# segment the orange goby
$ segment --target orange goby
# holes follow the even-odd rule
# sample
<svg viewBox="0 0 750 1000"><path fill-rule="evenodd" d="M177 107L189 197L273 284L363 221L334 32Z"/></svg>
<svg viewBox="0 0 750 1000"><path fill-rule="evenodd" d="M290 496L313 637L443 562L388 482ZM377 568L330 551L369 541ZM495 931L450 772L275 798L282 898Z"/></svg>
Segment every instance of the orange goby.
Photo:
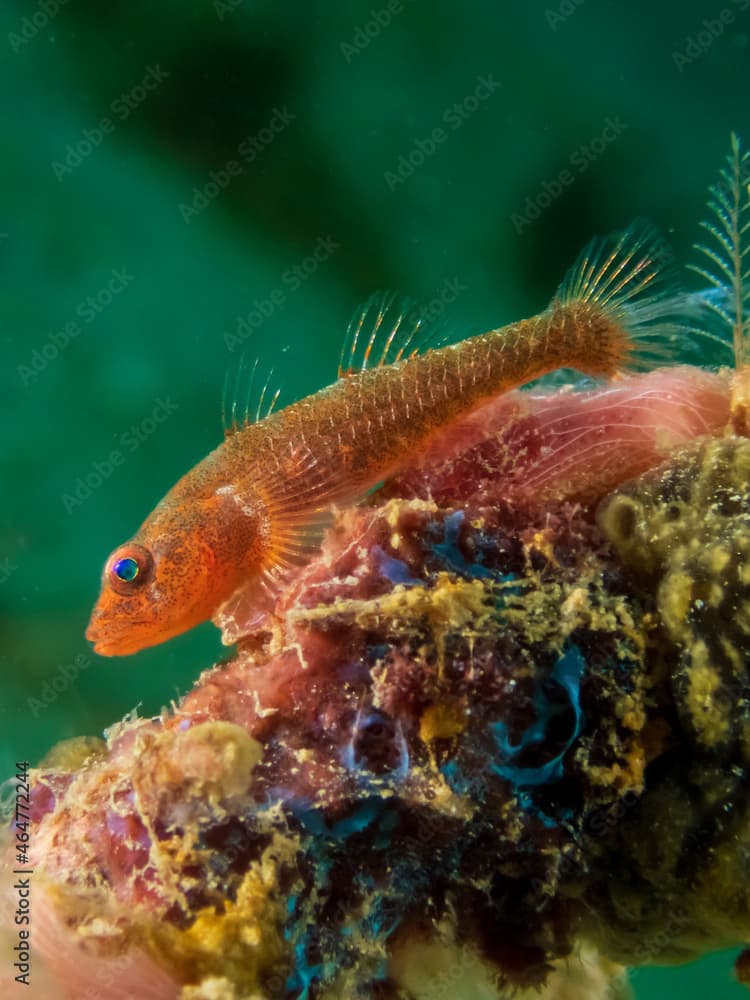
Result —
<svg viewBox="0 0 750 1000"><path fill-rule="evenodd" d="M350 324L351 358L334 384L254 423L232 424L224 442L179 480L148 517L132 540L116 549L105 564L101 592L86 633L98 654L125 655L164 641L208 619L223 623L231 606L256 602L260 615L293 567L304 562L319 539L321 525L332 504L357 502L371 488L403 468L451 427L494 397L559 368L574 368L591 376L610 377L623 370L658 361L675 330L685 299L673 292L658 265L659 247L654 232L629 230L606 241L596 241L585 250L544 313L422 354L414 349L429 326L426 317L388 294L372 298Z"/></svg>

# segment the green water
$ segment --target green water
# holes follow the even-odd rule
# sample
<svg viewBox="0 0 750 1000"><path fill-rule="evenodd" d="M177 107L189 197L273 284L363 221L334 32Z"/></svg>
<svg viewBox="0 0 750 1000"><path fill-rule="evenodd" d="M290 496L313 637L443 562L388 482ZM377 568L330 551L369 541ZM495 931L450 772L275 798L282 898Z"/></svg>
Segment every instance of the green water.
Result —
<svg viewBox="0 0 750 1000"><path fill-rule="evenodd" d="M333 379L345 324L353 306L375 288L393 288L446 304L458 330L498 324L540 309L587 238L645 215L663 227L683 260L696 237L705 197L735 129L749 139L750 2L657 4L640 2L460 3L394 0L390 3L293 4L232 0L113 4L84 0L38 4L5 0L0 11L1 176L0 219L0 312L3 454L0 523L1 775L9 775L16 759L36 759L59 738L99 731L134 707L148 715L189 689L197 672L221 651L211 625L125 661L93 657L82 635L106 553L128 536L174 480L219 441L222 383L243 351L276 368L287 402ZM731 998L744 994L731 980L729 955L680 970L639 971L634 980L639 1000L664 996Z"/></svg>

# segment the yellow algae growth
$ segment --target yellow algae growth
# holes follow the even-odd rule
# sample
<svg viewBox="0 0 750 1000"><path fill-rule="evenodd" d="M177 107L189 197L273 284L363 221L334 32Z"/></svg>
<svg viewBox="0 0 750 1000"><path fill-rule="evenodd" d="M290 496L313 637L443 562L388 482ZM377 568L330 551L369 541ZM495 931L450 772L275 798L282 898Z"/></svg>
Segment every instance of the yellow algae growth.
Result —
<svg viewBox="0 0 750 1000"><path fill-rule="evenodd" d="M194 991L204 980L220 982L222 978L231 983L235 993L219 993L218 996L262 996L264 977L285 974L288 966L288 949L281 932L286 909L286 900L279 884L279 860L294 861L295 847L293 842L276 839L257 862L251 865L239 885L235 899L228 899L221 905L200 910L188 928L180 930L166 923L144 928L145 940L155 957L162 955L170 971L190 988L182 992L185 998L205 995Z"/></svg>

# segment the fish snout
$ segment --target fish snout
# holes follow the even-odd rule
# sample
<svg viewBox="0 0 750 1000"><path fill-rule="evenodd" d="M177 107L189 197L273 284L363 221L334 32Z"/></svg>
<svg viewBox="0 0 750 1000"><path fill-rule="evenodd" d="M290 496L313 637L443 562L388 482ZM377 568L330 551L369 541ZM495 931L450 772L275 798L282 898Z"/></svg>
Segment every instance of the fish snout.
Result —
<svg viewBox="0 0 750 1000"><path fill-rule="evenodd" d="M101 655L111 655L107 650L108 642L108 627L107 616L100 608L96 607L92 612L85 634L87 640L93 644L95 652Z"/></svg>
<svg viewBox="0 0 750 1000"><path fill-rule="evenodd" d="M114 617L104 609L97 605L92 612L85 634L87 640L93 644L94 652L103 656L112 656L127 655L138 651L151 643L144 638L144 627L150 623L140 619Z"/></svg>

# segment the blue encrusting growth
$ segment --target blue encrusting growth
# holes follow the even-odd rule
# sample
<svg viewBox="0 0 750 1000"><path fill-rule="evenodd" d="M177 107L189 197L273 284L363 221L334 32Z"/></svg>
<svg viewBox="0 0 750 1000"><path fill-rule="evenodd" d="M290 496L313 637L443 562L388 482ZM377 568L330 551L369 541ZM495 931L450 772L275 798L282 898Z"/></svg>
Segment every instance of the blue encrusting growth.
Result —
<svg viewBox="0 0 750 1000"><path fill-rule="evenodd" d="M395 585L400 585L412 586L422 582L411 575L408 567L405 562L388 555L381 546L375 545L373 549L381 575Z"/></svg>
<svg viewBox="0 0 750 1000"><path fill-rule="evenodd" d="M582 713L580 705L580 685L586 666L586 662L579 648L572 644L555 664L551 677L566 693L569 705L562 705L552 702L541 685L537 686L534 704L536 719L522 735L519 743L511 744L508 734L508 728L504 720L492 723L491 728L503 762L490 765L496 772L519 788L545 784L562 779L564 757L578 736L582 725ZM541 746L546 738L550 719L571 707L574 714L574 724L570 735L559 753L544 764L532 767L524 767L516 763L528 749Z"/></svg>
<svg viewBox="0 0 750 1000"><path fill-rule="evenodd" d="M460 535L466 512L458 510L445 517L442 526L442 541L432 544L432 550L442 563L449 569L463 576L474 578L490 578L494 575L492 571L478 562L470 563L463 554L460 545Z"/></svg>
<svg viewBox="0 0 750 1000"><path fill-rule="evenodd" d="M293 943L295 963L286 983L288 994L298 1000L307 1000L318 981L330 979L351 955L351 950L361 951L363 944L370 943L374 955L380 953L389 936L400 924L403 914L402 894L411 881L415 886L427 877L406 867L398 880L389 879L382 887L369 873L357 872L352 888L362 901L361 905L352 909L347 919L336 932L339 946L329 944L328 953L339 954L340 962L332 960L318 961L315 957L320 951L320 929L314 913L315 898L304 894L291 895L287 910L288 916L283 938ZM315 884L319 890L335 889L336 877L332 874L340 869L351 849L347 841L372 827L370 845L377 850L388 850L399 824L398 813L389 799L373 796L362 801L350 814L331 824L326 819L323 810L310 808L299 811L297 817L309 833L304 850L315 871ZM385 979L388 966L381 954L373 963L372 980Z"/></svg>
<svg viewBox="0 0 750 1000"><path fill-rule="evenodd" d="M385 806L385 800L375 797L363 800L350 814L329 826L323 810L312 808L299 812L296 816L309 832L318 837L333 840L344 840L355 834L362 832L382 813Z"/></svg>

